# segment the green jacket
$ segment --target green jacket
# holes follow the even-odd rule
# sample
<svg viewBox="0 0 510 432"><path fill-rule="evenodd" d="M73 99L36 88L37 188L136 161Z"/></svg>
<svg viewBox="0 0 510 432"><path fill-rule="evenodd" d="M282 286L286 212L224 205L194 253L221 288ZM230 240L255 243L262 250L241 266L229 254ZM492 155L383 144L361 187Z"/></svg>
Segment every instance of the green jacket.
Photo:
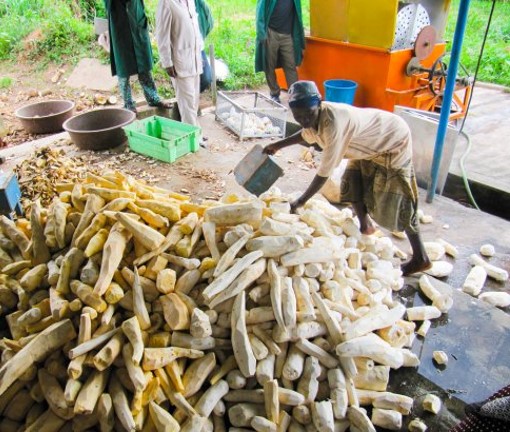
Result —
<svg viewBox="0 0 510 432"><path fill-rule="evenodd" d="M152 50L148 30L148 21L145 12L144 4L143 0L104 0L106 11L108 15L110 42L110 55L112 75L125 78L137 74L151 71L153 64Z"/></svg>
<svg viewBox="0 0 510 432"><path fill-rule="evenodd" d="M266 53L267 31L272 13L278 0L257 0L256 13L256 41L255 64L255 72L261 72L265 70L266 60ZM302 15L301 0L294 0L297 19L294 20L292 33L295 61L296 65L300 65L303 57L303 51L305 47L305 42Z"/></svg>
<svg viewBox="0 0 510 432"><path fill-rule="evenodd" d="M214 20L210 8L205 0L195 0L195 5L198 16L198 19L200 31L204 40L207 36L212 30L214 25Z"/></svg>

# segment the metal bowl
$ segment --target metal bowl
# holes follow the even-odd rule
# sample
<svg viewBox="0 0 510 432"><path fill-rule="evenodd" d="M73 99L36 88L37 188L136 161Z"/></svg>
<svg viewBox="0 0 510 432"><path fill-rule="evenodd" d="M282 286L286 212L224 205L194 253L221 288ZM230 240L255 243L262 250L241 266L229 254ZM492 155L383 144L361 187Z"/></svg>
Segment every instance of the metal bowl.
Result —
<svg viewBox="0 0 510 432"><path fill-rule="evenodd" d="M122 128L135 120L136 116L135 112L120 108L106 108L91 111L75 116L68 120L63 124L63 128L68 132L72 140L80 149L89 150L103 150L116 147L124 143L127 139L124 131Z"/></svg>
<svg viewBox="0 0 510 432"><path fill-rule="evenodd" d="M22 107L15 111L15 116L20 120L23 127L29 134L42 134L53 133L61 131L63 123L73 115L75 103L69 100L49 100L35 103Z"/></svg>

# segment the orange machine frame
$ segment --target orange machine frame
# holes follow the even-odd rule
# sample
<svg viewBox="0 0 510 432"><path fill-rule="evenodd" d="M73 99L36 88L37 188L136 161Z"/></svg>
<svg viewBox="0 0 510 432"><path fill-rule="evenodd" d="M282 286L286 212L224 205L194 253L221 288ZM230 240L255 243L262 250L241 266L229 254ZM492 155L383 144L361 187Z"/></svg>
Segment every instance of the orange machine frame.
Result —
<svg viewBox="0 0 510 432"><path fill-rule="evenodd" d="M428 86L427 73L417 73L408 77L406 73L406 68L414 53L412 49L390 51L386 49L318 38L309 36L306 40L306 46L303 63L298 69L299 79L315 81L324 96L323 82L329 79L348 79L359 83L355 98L354 105L362 107L372 107L392 111L395 105L401 105L429 111L435 111L439 96L431 92ZM429 57L420 63L425 68L431 68L435 60L445 53L445 43L437 43ZM465 103L469 97L470 87L464 90L464 95L456 94L455 101L460 108L459 112L451 117L462 117ZM282 70L277 70L278 83L283 88L287 88L285 78Z"/></svg>

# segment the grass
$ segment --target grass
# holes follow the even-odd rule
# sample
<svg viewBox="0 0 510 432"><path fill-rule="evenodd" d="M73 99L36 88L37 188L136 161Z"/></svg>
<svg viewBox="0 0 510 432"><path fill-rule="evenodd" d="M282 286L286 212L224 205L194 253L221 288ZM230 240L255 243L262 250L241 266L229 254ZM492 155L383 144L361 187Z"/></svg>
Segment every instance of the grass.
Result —
<svg viewBox="0 0 510 432"><path fill-rule="evenodd" d="M5 89L10 88L13 83L13 79L9 77L0 77L0 89Z"/></svg>
<svg viewBox="0 0 510 432"><path fill-rule="evenodd" d="M39 63L41 68L51 62L61 63L66 62L75 63L80 57L91 56L103 58L94 42L92 21L94 14L104 16L103 0L0 0L0 58L15 61L20 54ZM206 47L213 43L216 57L226 62L232 75L223 85L228 89L255 88L265 83L264 73L254 73L255 31L255 18L256 0L208 0L215 19L214 29L206 41ZM477 80L501 84L510 87L510 0L498 0L492 24ZM492 0L472 0L461 58L462 63L472 75L475 69ZM171 96L173 92L166 74L156 63L154 70L155 77L165 97ZM452 40L460 0L452 0L446 35L446 40ZM158 0L145 0L146 9L152 25ZM305 28L309 27L309 0L302 0ZM39 30L41 37L27 45L24 39L35 30ZM154 44L155 61L158 59L157 48Z"/></svg>
<svg viewBox="0 0 510 432"><path fill-rule="evenodd" d="M496 4L479 71L476 81L494 83L510 87L510 1L499 0ZM461 62L472 76L475 72L484 35L492 4L492 0L475 0L470 3L468 19L461 54ZM450 9L449 20L446 31L446 39L450 42L447 49L451 49L460 0L454 0Z"/></svg>
<svg viewBox="0 0 510 432"><path fill-rule="evenodd" d="M11 0L0 3L0 55L0 59L9 59L14 60L20 53L24 57L38 62L44 66L50 62L75 62L88 53L94 38L94 33L90 22L72 6L68 0ZM30 43L24 43L26 36L30 39ZM30 38L34 31L37 37Z"/></svg>

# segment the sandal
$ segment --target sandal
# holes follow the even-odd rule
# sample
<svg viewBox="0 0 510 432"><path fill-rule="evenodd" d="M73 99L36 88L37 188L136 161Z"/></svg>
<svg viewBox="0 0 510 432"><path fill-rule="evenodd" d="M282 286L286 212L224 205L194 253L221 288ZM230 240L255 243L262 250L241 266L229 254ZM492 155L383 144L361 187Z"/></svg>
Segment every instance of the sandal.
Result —
<svg viewBox="0 0 510 432"><path fill-rule="evenodd" d="M153 104L149 104L149 106L154 107L166 109L168 109L172 108L172 104L170 102L160 101L158 102Z"/></svg>

